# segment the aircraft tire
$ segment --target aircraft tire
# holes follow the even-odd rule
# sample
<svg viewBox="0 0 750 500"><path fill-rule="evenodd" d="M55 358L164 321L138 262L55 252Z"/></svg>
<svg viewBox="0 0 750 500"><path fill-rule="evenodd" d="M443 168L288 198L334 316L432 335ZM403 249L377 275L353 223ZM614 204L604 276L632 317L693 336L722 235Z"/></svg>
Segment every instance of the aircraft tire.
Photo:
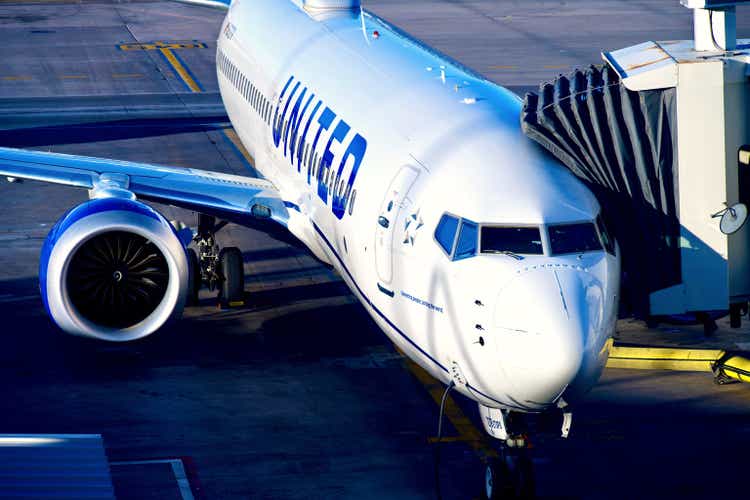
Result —
<svg viewBox="0 0 750 500"><path fill-rule="evenodd" d="M222 249L219 255L219 266L222 277L219 298L221 307L236 307L244 304L244 271L242 254L239 248L235 247L227 247Z"/></svg>
<svg viewBox="0 0 750 500"><path fill-rule="evenodd" d="M491 460L487 464L485 472L485 496L486 500L507 499L529 499L535 497L535 492L533 468L533 463L526 453L520 454L513 453Z"/></svg>
<svg viewBox="0 0 750 500"><path fill-rule="evenodd" d="M188 286L186 301L186 306L194 306L198 304L198 293L201 287L202 281L198 258L195 250L190 248L186 250L187 256L189 273Z"/></svg>

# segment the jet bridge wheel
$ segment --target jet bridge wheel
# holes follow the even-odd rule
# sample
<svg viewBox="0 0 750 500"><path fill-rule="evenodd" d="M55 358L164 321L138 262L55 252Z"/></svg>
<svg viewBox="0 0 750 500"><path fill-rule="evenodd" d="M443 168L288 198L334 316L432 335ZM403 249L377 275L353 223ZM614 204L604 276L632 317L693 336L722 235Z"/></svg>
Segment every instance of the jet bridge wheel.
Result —
<svg viewBox="0 0 750 500"><path fill-rule="evenodd" d="M219 300L221 308L235 307L244 305L244 276L243 257L239 248L235 247L227 247L222 249L219 255L219 271L221 278L221 282L219 294Z"/></svg>
<svg viewBox="0 0 750 500"><path fill-rule="evenodd" d="M526 450L522 448L513 450L503 449L499 457L488 460L485 472L485 495L488 500L505 499L529 499L535 497L533 464Z"/></svg>

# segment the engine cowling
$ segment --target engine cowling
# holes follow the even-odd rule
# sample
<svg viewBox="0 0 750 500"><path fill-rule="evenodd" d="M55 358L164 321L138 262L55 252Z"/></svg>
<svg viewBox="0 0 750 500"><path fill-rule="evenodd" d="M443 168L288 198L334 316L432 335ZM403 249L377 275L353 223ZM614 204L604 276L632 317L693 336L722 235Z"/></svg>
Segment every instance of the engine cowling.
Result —
<svg viewBox="0 0 750 500"><path fill-rule="evenodd" d="M67 212L50 231L42 249L39 274L41 295L47 311L55 323L67 333L111 341L129 341L144 337L154 332L168 321L182 313L188 286L188 265L185 248L178 238L172 225L154 209L133 199L103 198L87 202Z"/></svg>

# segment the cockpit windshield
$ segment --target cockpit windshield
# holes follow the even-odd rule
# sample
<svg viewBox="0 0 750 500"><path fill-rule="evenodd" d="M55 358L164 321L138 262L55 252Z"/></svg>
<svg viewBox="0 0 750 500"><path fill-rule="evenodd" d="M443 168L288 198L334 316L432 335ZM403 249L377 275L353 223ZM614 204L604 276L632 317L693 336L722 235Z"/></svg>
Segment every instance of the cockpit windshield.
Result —
<svg viewBox="0 0 750 500"><path fill-rule="evenodd" d="M599 251L603 248L594 224L587 222L583 223L556 225L548 227L549 232L551 251L553 255Z"/></svg>
<svg viewBox="0 0 750 500"><path fill-rule="evenodd" d="M482 226L481 229L480 243L481 253L503 253L536 255L540 255L544 254L540 230L538 227L518 227L496 226Z"/></svg>

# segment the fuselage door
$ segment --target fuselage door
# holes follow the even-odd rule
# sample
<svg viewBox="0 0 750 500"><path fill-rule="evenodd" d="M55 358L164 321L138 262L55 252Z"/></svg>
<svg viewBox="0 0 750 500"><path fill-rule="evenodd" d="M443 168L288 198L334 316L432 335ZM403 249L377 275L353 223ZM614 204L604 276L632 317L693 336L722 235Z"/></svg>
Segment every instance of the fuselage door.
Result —
<svg viewBox="0 0 750 500"><path fill-rule="evenodd" d="M394 232L397 221L402 220L402 211L410 203L407 197L410 190L419 176L419 168L407 165L399 170L392 180L384 196L376 223L375 254L378 277L383 284L390 284L393 278L393 256Z"/></svg>

